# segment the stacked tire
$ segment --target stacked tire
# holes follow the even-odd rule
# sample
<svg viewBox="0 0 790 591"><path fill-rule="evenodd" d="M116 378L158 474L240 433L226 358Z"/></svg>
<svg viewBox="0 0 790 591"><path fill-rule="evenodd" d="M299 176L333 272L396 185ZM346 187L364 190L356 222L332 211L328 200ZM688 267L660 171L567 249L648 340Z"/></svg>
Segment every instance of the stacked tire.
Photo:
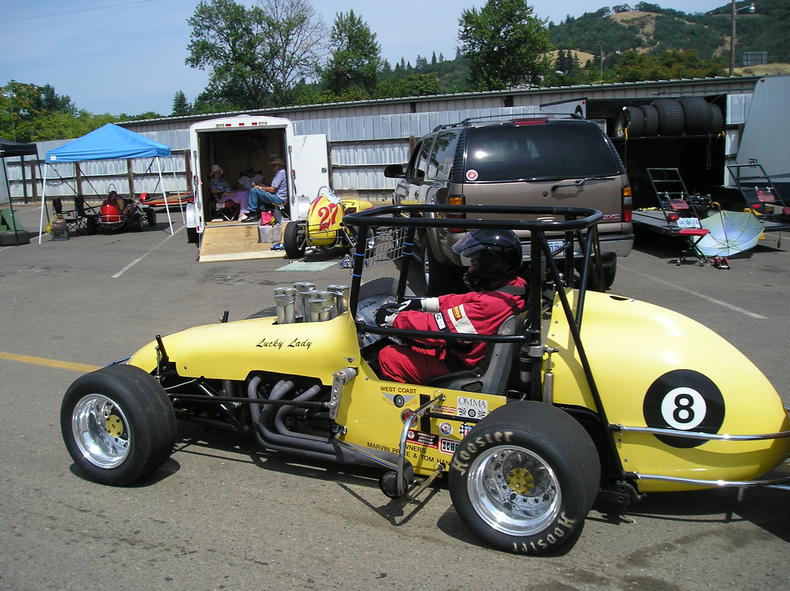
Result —
<svg viewBox="0 0 790 591"><path fill-rule="evenodd" d="M650 104L624 107L616 123L615 136L619 138L648 137L658 136L671 137L686 135L698 135L717 134L723 130L723 117L721 109L716 105L708 102L702 97L682 97L678 99L657 99Z"/></svg>

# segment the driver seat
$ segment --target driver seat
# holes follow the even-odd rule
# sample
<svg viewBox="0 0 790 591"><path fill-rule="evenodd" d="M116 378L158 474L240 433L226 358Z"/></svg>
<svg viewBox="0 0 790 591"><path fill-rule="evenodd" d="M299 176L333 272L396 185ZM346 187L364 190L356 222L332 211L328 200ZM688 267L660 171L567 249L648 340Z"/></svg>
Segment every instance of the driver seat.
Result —
<svg viewBox="0 0 790 591"><path fill-rule="evenodd" d="M472 392L480 392L494 394L504 394L510 382L523 342L501 342L492 344L490 351L485 360L475 368L463 370L432 378L425 385ZM516 315L512 315L505 319L498 329L497 334L502 336L506 335L525 334L527 315L526 310Z"/></svg>

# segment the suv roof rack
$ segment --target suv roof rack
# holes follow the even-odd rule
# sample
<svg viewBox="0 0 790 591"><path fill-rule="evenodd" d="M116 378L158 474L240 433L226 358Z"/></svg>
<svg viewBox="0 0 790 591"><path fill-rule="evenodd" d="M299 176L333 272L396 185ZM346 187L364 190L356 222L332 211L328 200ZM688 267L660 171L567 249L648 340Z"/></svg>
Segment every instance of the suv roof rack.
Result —
<svg viewBox="0 0 790 591"><path fill-rule="evenodd" d="M462 126L469 126L474 123L479 122L484 122L488 120L501 119L508 121L535 118L543 118L552 119L556 118L573 119L583 119L579 113L563 112L530 112L521 114L501 114L482 116L467 118L459 122L449 124L445 124L437 126L432 130L433 132L444 129Z"/></svg>

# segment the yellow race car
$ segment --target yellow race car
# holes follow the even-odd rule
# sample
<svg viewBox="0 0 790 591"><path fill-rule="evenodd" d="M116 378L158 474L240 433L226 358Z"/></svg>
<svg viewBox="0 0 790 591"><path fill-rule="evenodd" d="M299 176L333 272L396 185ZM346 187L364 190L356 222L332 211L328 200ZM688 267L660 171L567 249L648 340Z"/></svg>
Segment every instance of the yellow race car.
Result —
<svg viewBox="0 0 790 591"><path fill-rule="evenodd" d="M438 477L446 476L453 504L463 522L485 543L505 551L530 554L552 553L573 543L594 500L600 496L627 505L649 492L725 487L768 486L790 490L787 478L766 478L790 453L790 419L777 392L750 360L705 326L670 310L628 298L586 289L594 273L602 273L596 227L603 214L589 209L487 206L403 205L369 209L343 218L357 232L350 285L316 289L307 283L276 289L277 316L195 327L154 340L125 360L78 378L66 392L60 412L64 442L81 472L93 481L114 485L130 485L165 462L176 439L176 418L253 433L262 447L316 461L365 466L380 470L381 491L394 498L413 498ZM393 339L425 338L425 333L378 326L373 319L380 307L409 298L409 262L415 234L430 226L461 231L476 228L511 228L524 238L523 268L529 289L527 310L504 321L497 335L429 333L431 337L490 342L487 359L476 368L435 378L425 385L383 381L376 372L377 351ZM400 275L362 283L364 271L399 260Z"/></svg>
<svg viewBox="0 0 790 591"><path fill-rule="evenodd" d="M306 219L288 222L284 230L283 239L283 245L288 258L300 258L304 256L308 247L318 248L329 250L336 248L352 249L356 240L352 229L343 224L344 215L372 208L373 204L369 201L355 197L338 198L329 187L322 187L315 198L311 201Z"/></svg>

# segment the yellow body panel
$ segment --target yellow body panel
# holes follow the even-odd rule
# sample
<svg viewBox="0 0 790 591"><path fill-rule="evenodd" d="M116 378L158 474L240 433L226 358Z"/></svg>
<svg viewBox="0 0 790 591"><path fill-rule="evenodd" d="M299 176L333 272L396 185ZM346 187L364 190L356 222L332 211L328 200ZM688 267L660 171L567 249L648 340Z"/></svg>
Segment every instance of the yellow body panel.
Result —
<svg viewBox="0 0 790 591"><path fill-rule="evenodd" d="M315 378L330 387L335 371L352 366L358 373L341 394L336 422L347 430L339 438L354 445L397 453L406 414L443 393L442 417L418 420L408 438L407 457L419 474L429 474L440 462L448 467L457 444L479 419L505 403L505 397L380 380L361 356L353 320L348 312L330 321L276 325L274 316L192 328L163 338L166 352L181 376L244 381L253 370ZM618 296L589 292L585 304L582 337L609 423L638 427L646 427L645 398L659 376L681 369L694 370L717 386L723 401L723 414L718 434L764 434L790 429L779 395L758 369L729 343L696 321L662 308ZM747 480L757 478L781 462L790 453L790 439L747 442L708 441L687 449L666 443L653 434L615 433L616 446L625 471L700 479ZM596 409L562 312L556 302L548 327L547 344L559 350L552 355L555 404ZM156 367L156 343L150 343L135 353L128 362L150 372ZM639 482L640 491L681 490L690 485L643 480Z"/></svg>
<svg viewBox="0 0 790 591"><path fill-rule="evenodd" d="M175 363L179 375L187 377L205 377L211 379L245 380L250 372L257 370L316 378L326 385L331 385L333 372L345 367L358 365L360 360L359 351L354 324L349 314L344 314L325 322L276 325L276 317L258 318L233 322L195 327L164 337L163 342L169 359ZM156 343L152 342L134 354L129 363L151 372L156 366Z"/></svg>
<svg viewBox="0 0 790 591"><path fill-rule="evenodd" d="M790 428L780 397L770 383L751 361L720 336L688 317L654 305L614 295L588 292L585 304L581 337L609 423L638 427L648 426L645 416L646 396L658 378L676 370L692 370L708 378L720 391L724 406L724 416L717 433L735 435L775 433ZM790 452L790 439L745 442L710 441L689 449L666 444L653 434L615 432L615 440L625 471L699 479L746 480L758 477L782 462ZM554 402L596 410L559 301L555 302L546 344L560 350L552 356L554 376ZM679 490L683 485L644 480L639 483L641 491Z"/></svg>
<svg viewBox="0 0 790 591"><path fill-rule="evenodd" d="M181 376L215 379L244 380L251 371L264 371L317 378L325 385L331 385L335 371L348 367L356 368L358 375L346 388L340 400L336 422L348 430L338 438L356 445L398 453L403 424L402 414L437 396L440 389L380 380L360 355L354 324L348 312L328 321L277 325L272 317L195 327L162 338L165 350ZM430 419L430 428L421 429L420 421L415 425L410 441L420 440L424 444L408 443L407 456L418 474L429 474L439 461L449 466L456 445L474 424L456 415L460 412L488 413L505 402L502 396L441 390L445 394L444 411L454 419ZM128 362L150 372L157 366L156 343L152 342L135 353Z"/></svg>

